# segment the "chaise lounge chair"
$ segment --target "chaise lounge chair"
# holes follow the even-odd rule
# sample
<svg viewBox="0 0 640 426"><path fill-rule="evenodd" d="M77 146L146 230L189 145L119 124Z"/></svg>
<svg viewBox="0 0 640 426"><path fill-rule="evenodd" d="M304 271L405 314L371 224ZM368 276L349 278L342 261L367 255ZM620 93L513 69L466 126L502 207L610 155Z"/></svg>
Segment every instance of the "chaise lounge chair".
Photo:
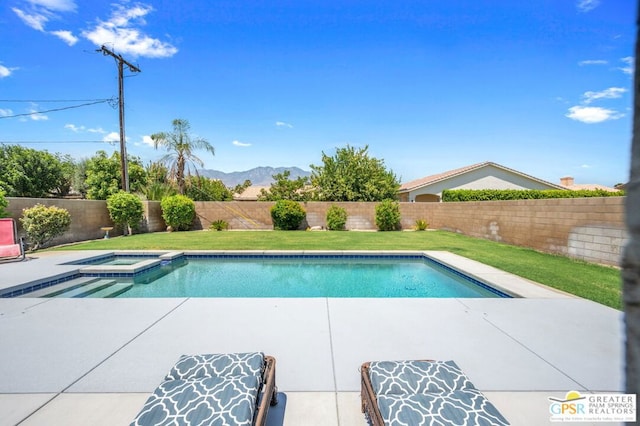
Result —
<svg viewBox="0 0 640 426"><path fill-rule="evenodd" d="M373 426L410 425L414 426L423 425L509 425L508 421L501 415L492 403L487 400L481 392L477 390L467 377L453 361L382 361L364 363L361 368L361 385L362 411Z"/></svg>
<svg viewBox="0 0 640 426"><path fill-rule="evenodd" d="M23 242L22 238L18 238L15 220L11 218L0 218L0 262L24 260L25 256L24 242Z"/></svg>
<svg viewBox="0 0 640 426"><path fill-rule="evenodd" d="M269 406L277 404L275 380L275 358L256 352L252 353L214 354L182 356L149 398L131 425L261 425L265 424Z"/></svg>

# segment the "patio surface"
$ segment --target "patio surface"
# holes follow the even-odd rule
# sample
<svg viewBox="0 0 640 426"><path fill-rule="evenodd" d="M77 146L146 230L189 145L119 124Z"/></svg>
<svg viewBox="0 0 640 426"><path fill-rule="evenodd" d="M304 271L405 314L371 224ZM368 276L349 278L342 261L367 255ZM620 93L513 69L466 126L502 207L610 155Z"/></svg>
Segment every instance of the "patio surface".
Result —
<svg viewBox="0 0 640 426"><path fill-rule="evenodd" d="M269 411L269 425L366 425L364 416L360 411L359 366L369 360L420 359L453 359L513 425L549 425L549 396L563 398L568 391L620 393L623 389L622 312L589 301L569 296L478 263L446 252L427 252L432 256L527 298L503 299L431 299L245 298L73 299L0 298L0 425L127 425L181 354L260 351L277 358L276 375L280 404ZM79 268L59 263L86 256L86 252L47 254L19 263L0 264L0 290Z"/></svg>

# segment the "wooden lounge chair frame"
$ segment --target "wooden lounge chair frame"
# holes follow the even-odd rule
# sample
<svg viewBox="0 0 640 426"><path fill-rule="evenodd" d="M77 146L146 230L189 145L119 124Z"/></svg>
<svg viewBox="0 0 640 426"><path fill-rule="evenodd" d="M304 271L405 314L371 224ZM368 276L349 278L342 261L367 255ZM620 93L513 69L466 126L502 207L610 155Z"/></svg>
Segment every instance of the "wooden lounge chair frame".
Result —
<svg viewBox="0 0 640 426"><path fill-rule="evenodd" d="M4 244L0 245L0 249L1 248L17 249L17 254L13 255L5 256L0 256L0 263L12 261L21 261L25 259L25 249L24 240L20 237L18 237L16 223L14 219L10 218L0 218L0 224L3 229L1 231L9 227L10 226L12 235L11 236L12 240L11 244ZM10 223L11 225L7 225Z"/></svg>
<svg viewBox="0 0 640 426"><path fill-rule="evenodd" d="M365 362L361 367L360 371L361 373L361 410L368 418L372 426L384 426L384 422L381 414L378 408L376 395L373 389L369 374L370 362Z"/></svg>
<svg viewBox="0 0 640 426"><path fill-rule="evenodd" d="M264 364L264 369L262 377L263 381L262 390L262 396L258 405L254 421L254 425L259 426L265 425L269 408L269 406L273 406L277 405L277 388L275 380L275 373L276 361L274 357L265 355Z"/></svg>

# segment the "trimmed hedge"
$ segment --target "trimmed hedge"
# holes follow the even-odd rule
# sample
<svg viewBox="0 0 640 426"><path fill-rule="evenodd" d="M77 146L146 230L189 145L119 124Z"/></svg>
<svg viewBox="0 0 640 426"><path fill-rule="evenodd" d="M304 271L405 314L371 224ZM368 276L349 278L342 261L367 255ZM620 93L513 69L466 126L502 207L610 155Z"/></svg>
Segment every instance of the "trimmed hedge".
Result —
<svg viewBox="0 0 640 426"><path fill-rule="evenodd" d="M398 200L386 199L375 206L375 219L376 225L380 231L395 231L401 229L401 217Z"/></svg>
<svg viewBox="0 0 640 426"><path fill-rule="evenodd" d="M571 198L600 197L622 196L626 195L624 191L611 192L603 190L506 190L474 190L460 189L458 190L444 190L442 194L442 202L488 201L518 200L529 199Z"/></svg>
<svg viewBox="0 0 640 426"><path fill-rule="evenodd" d="M34 251L43 247L54 238L63 234L69 229L71 222L71 216L68 210L54 206L47 206L39 203L32 207L23 209L23 214L20 220L30 245L30 250Z"/></svg>
<svg viewBox="0 0 640 426"><path fill-rule="evenodd" d="M161 201L162 216L165 221L165 223L175 231L185 231L189 230L195 218L196 213L195 204L193 200L183 195L175 195L164 197Z"/></svg>
<svg viewBox="0 0 640 426"><path fill-rule="evenodd" d="M271 216L273 221L274 229L281 230L297 230L306 216L306 212L302 206L298 202L291 200L277 200L270 210Z"/></svg>

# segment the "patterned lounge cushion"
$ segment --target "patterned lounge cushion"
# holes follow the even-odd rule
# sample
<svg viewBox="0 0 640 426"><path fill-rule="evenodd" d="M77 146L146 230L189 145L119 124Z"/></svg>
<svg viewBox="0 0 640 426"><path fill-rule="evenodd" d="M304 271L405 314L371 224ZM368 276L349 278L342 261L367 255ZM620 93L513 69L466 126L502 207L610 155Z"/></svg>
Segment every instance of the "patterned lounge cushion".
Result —
<svg viewBox="0 0 640 426"><path fill-rule="evenodd" d="M443 393L463 389L476 389L454 361L380 361L370 363L369 373L372 385L376 395L396 394Z"/></svg>
<svg viewBox="0 0 640 426"><path fill-rule="evenodd" d="M183 355L165 378L165 380L188 380L197 378L218 376L219 377L244 376L261 376L264 359L263 353L257 352L251 353L212 354L194 355Z"/></svg>
<svg viewBox="0 0 640 426"><path fill-rule="evenodd" d="M440 426L481 425L490 425L494 426L509 425L508 421L500 414L493 404L484 397L481 392L475 389L467 389L450 392L445 394L383 395L378 395L378 405L386 426L403 426L436 425Z"/></svg>
<svg viewBox="0 0 640 426"><path fill-rule="evenodd" d="M259 376L241 376L239 377L208 377L190 380L168 380L160 384L148 399L131 426L198 425L251 425L253 421L259 384Z"/></svg>

